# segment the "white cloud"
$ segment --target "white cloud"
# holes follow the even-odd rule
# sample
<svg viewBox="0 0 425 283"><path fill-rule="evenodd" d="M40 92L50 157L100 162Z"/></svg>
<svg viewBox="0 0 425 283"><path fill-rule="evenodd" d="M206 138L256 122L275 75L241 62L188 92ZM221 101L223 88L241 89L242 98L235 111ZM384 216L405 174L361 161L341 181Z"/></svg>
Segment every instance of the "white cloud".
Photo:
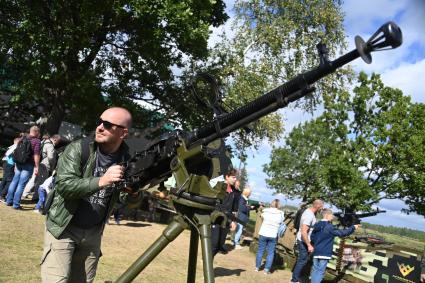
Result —
<svg viewBox="0 0 425 283"><path fill-rule="evenodd" d="M232 27L234 21L234 17L231 17L235 14L233 12L234 2L236 1L230 0L226 1L224 1L226 6L226 13L228 14L229 18L224 25L222 25L216 28L210 26L210 30L212 33L209 38L208 42L208 46L211 48L212 47L216 44L221 41L221 36L225 35L229 38L233 38L235 34L235 30Z"/></svg>
<svg viewBox="0 0 425 283"><path fill-rule="evenodd" d="M228 38L233 38L235 35L235 31L232 27L233 23L233 19L229 18L226 22L225 24L215 28L214 27L210 27L210 31L212 32L208 40L208 45L211 49L215 45L222 40L222 36L224 35Z"/></svg>
<svg viewBox="0 0 425 283"><path fill-rule="evenodd" d="M315 111L312 114L300 108L284 108L281 110L281 114L285 117L285 132L288 133L292 131L292 129L301 123L303 123L313 119L319 116L323 113L323 107L320 107Z"/></svg>
<svg viewBox="0 0 425 283"><path fill-rule="evenodd" d="M248 166L250 167L246 167L246 170L248 174L252 174L258 172L258 167L252 166Z"/></svg>
<svg viewBox="0 0 425 283"><path fill-rule="evenodd" d="M425 1L421 0L415 0L413 1L398 1L406 3L406 9L402 17L400 25L403 30L403 35L407 43L408 42L417 42L425 48L425 35L423 31L423 28L425 24Z"/></svg>
<svg viewBox="0 0 425 283"><path fill-rule="evenodd" d="M345 24L347 32L355 32L359 33L370 32L376 22L384 22L395 18L396 14L401 10L402 10L408 1L390 0L376 0L372 1L368 0L346 0L344 3L343 10L345 14Z"/></svg>
<svg viewBox="0 0 425 283"><path fill-rule="evenodd" d="M384 83L389 86L400 89L402 90L404 95L408 95L411 96L414 102L425 102L425 79L425 58L413 64L403 64L396 68L383 73L381 77Z"/></svg>
<svg viewBox="0 0 425 283"><path fill-rule="evenodd" d="M395 211L400 212L402 208L407 208L405 204L402 200L396 199L382 199L377 206L381 209Z"/></svg>
<svg viewBox="0 0 425 283"><path fill-rule="evenodd" d="M271 151L273 144L272 145L269 141L264 139L263 141L262 139L260 146L259 151Z"/></svg>

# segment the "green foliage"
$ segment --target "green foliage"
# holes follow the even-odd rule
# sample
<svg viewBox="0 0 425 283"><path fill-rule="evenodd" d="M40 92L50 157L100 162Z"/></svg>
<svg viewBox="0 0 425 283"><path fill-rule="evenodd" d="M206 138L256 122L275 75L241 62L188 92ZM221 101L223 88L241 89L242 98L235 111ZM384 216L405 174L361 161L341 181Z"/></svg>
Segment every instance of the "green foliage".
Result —
<svg viewBox="0 0 425 283"><path fill-rule="evenodd" d="M407 237L414 239L416 239L420 241L425 242L425 232L418 230L411 229L403 227L402 228L398 227L391 226L386 226L362 222L362 228L367 229L371 229L377 231L381 233L385 233L392 234L400 236Z"/></svg>
<svg viewBox="0 0 425 283"><path fill-rule="evenodd" d="M179 88L175 81L172 66L182 67L184 57L202 59L207 56L207 42L210 25L216 26L224 22L227 17L224 13L224 3L220 1L204 1L196 0L176 1L162 0L158 1L134 0L46 1L14 1L4 0L0 6L0 54L8 58L1 63L6 64L5 68L20 76L16 80L16 89L12 92L16 104L23 108L30 103L35 103L41 106L48 119L47 130L55 133L64 117L68 117L73 121L88 127L106 106L121 100L115 99L118 95L127 98L125 105L133 104L132 108L138 108L130 99L144 101L154 112L173 109ZM141 128L152 122L142 116L134 122ZM189 111L185 111L175 118L184 119Z"/></svg>
<svg viewBox="0 0 425 283"><path fill-rule="evenodd" d="M359 84L353 89L353 97L343 91L338 93L335 99L325 101L326 111L316 119L298 126L289 135L284 146L273 150L270 163L264 168L269 177L267 183L270 187L291 197L302 197L305 201L319 197L341 208L350 208L354 210L366 210L384 198L401 198L409 205L409 209L425 216L424 201L425 193L422 188L425 184L424 162L425 140L424 121L425 109L423 104L412 104L409 97L403 96L402 91L384 86L378 75L374 74L369 78L362 72L358 79Z"/></svg>
<svg viewBox="0 0 425 283"><path fill-rule="evenodd" d="M245 166L243 166L240 171L239 179L240 183L240 189L243 190L248 184L248 174Z"/></svg>
<svg viewBox="0 0 425 283"><path fill-rule="evenodd" d="M185 76L200 70L208 70L219 77L227 96L224 102L230 110L242 105L318 63L315 46L320 41L328 44L332 57L344 46L343 16L340 1L294 1L236 1L235 38L225 38L208 53L207 44L210 26L218 26L227 19L222 0L145 1L133 0L57 1L51 2L6 0L1 3L0 40L0 54L5 57L0 66L12 74L18 74L14 79L14 87L7 90L13 94L13 106L37 108L26 109L37 117L42 115L47 117L47 132L56 132L62 119L82 125L85 130L92 129L94 121L105 107L123 105L134 111L134 125L141 128L156 125L164 120L188 130L201 126L212 119L212 114L206 109L201 109L190 94L190 78ZM252 132L239 131L234 134L237 153L242 158L244 149L252 145L257 146L262 138L274 142L283 133L283 122L280 114L274 112L251 126ZM338 76L325 78L317 89L340 89L343 85L347 71L343 70ZM186 66L188 62L195 62L180 78L172 70ZM314 95L305 105L310 110L320 100ZM163 113L158 116L151 113Z"/></svg>
<svg viewBox="0 0 425 283"><path fill-rule="evenodd" d="M233 108L241 106L294 77L295 75L318 65L318 57L315 45L321 41L327 44L330 52L330 56L335 56L344 45L343 15L340 1L327 0L323 1L307 0L309 1L288 0L284 1L278 0L266 1L252 0L250 1L236 1L235 8L235 16L236 20L233 25L234 36L223 35L222 40L213 49L208 63L199 63L197 68L205 69L220 78L226 95L224 103ZM261 140L267 139L271 143L279 138L283 132L283 121L281 113L273 113L250 125L253 130L249 133L242 130L236 133L236 147L239 152L250 146L258 146ZM342 70L339 74L324 79L322 84L318 85L318 89L338 89L343 87L346 78L347 70ZM319 100L319 96L315 95L301 104L311 111Z"/></svg>

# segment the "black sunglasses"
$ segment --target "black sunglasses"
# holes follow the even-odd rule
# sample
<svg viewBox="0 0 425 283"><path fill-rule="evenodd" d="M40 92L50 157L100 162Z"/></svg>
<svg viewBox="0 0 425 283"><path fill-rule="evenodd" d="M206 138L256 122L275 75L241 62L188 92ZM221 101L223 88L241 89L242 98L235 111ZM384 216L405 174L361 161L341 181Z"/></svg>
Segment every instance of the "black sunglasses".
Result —
<svg viewBox="0 0 425 283"><path fill-rule="evenodd" d="M105 129L109 130L114 126L125 129L126 127L112 123L108 121L103 120L100 118L98 118L97 123L96 125L99 126L102 124Z"/></svg>

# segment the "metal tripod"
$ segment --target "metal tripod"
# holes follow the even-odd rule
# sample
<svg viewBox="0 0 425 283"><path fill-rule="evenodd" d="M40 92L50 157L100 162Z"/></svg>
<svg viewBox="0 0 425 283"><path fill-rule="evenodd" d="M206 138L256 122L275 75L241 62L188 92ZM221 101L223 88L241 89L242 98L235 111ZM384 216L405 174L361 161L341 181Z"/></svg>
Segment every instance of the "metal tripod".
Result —
<svg viewBox="0 0 425 283"><path fill-rule="evenodd" d="M139 273L143 271L146 266L170 243L174 240L186 229L191 229L188 266L187 283L194 283L196 278L196 271L199 238L201 241L203 265L204 282L209 283L214 283L214 278L213 263L211 247L211 224L220 218L221 224L228 220L223 213L216 211L214 206L203 204L192 200L182 199L174 200L174 205L178 213L162 233L162 234L135 262L117 279L116 283L124 283L131 282Z"/></svg>

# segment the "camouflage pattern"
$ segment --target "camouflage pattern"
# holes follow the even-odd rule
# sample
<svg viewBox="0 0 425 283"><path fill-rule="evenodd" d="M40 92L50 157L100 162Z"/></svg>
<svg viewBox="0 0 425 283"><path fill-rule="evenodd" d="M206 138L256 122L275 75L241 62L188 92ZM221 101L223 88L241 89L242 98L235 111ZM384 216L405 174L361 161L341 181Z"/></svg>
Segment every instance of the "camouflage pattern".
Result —
<svg viewBox="0 0 425 283"><path fill-rule="evenodd" d="M327 267L325 279L340 282L362 283L366 282L409 283L420 282L420 269L421 251L412 248L402 247L390 244L377 244L373 245L362 242L355 242L353 237L342 239L335 237L333 255ZM294 212L285 212L285 222L288 227L283 237L278 239L274 264L276 268L283 268L292 269L296 261L296 250L294 246L296 238L296 231L293 226L293 222ZM258 245L258 232L261 226L262 220L258 212L254 235L254 240L250 248L251 252L256 252ZM309 267L307 267L307 275Z"/></svg>

